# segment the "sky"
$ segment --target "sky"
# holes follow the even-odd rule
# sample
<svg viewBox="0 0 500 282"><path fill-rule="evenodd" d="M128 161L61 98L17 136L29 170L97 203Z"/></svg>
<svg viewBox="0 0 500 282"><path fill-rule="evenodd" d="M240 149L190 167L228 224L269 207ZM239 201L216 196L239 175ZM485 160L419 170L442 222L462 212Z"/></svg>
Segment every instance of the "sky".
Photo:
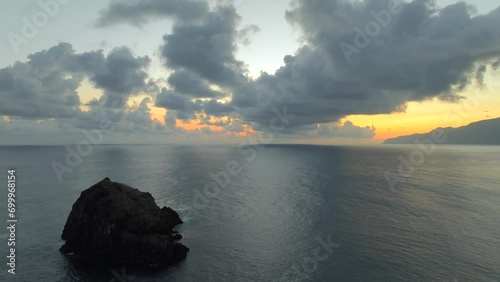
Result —
<svg viewBox="0 0 500 282"><path fill-rule="evenodd" d="M37 1L19 0L0 3L1 10L6 12L0 19L0 144L59 144L74 143L101 132L105 143L232 143L253 140L286 143L342 144L377 144L388 138L429 131L438 127L457 127L481 120L500 117L500 6L492 1L415 0L411 1L387 0L356 1L340 0L244 0L226 1L180 0L107 1L45 0Z"/></svg>

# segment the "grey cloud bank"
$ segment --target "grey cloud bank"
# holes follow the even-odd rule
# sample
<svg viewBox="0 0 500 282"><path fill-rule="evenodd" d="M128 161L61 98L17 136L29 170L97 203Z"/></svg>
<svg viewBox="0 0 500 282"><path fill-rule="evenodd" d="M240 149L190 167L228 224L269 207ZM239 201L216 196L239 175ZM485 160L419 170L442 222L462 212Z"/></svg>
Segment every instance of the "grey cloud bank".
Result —
<svg viewBox="0 0 500 282"><path fill-rule="evenodd" d="M213 7L202 1L149 0L145 1L113 1L101 14L97 21L97 27L104 28L117 24L126 23L146 29L146 24L160 18L167 18L174 21L173 30L165 32L159 52L165 68L171 72L166 79L168 87L160 86L147 75L152 58L135 56L129 48L117 48L105 56L101 50L76 54L69 44L61 44L48 50L31 55L26 63L19 62L0 70L0 97L8 101L0 106L0 115L34 118L65 118L68 126L84 127L94 116L109 115L120 110L127 110L125 104L129 98L142 93L149 95L156 106L168 109L165 128L148 119L147 103L142 103L130 126L138 131L143 127L176 130L176 120L192 121L202 119L202 124L210 124L210 117L225 117L258 130L266 127L273 114L273 109L286 107L288 112L296 116L284 133L291 137L370 138L375 135L375 127L358 127L350 122L340 123L345 116L385 114L404 111L407 102L437 98L453 102L461 99L459 92L474 83L483 84L485 72L497 70L500 59L500 7L486 14L477 15L471 5L461 2L440 9L430 0L401 1L395 0L378 0L355 2L340 0L294 0L285 15L286 19L301 32L303 44L294 54L284 56L284 65L273 74L264 73L254 80L247 75L246 63L237 58L238 43L250 44L249 35L258 31L258 27L241 27L242 20L235 7L228 3L219 3ZM81 112L77 89L84 78L88 78L97 88L103 90L103 97L90 103L91 112Z"/></svg>
<svg viewBox="0 0 500 282"><path fill-rule="evenodd" d="M421 101L435 97L446 100L460 99L456 92L473 82L478 64L496 61L500 55L500 34L496 28L500 23L500 8L485 15L471 16L471 7L461 2L437 11L432 1L401 2L400 12L393 15L391 21L369 45L358 55L353 55L351 64L347 62L340 46L341 42L348 42L356 37L356 27L365 25L373 20L372 12L387 9L390 1L364 1L355 5L347 1L330 1L322 0L302 1L296 0L294 9L287 12L288 20L301 29L306 43L295 55L285 57L285 65L274 74L264 74L254 82L249 93L245 91L235 92L233 99L246 119L257 123L262 122L268 109L280 103L287 103L290 112L298 113L297 126L336 121L343 116L357 114L382 114L402 111L408 101Z"/></svg>
<svg viewBox="0 0 500 282"><path fill-rule="evenodd" d="M145 71L151 60L146 57L134 57L129 49L125 48L116 49L106 56L100 51L77 54L69 43L62 43L47 50L30 55L27 63L17 62L13 65L0 70L0 95L4 102L0 106L0 115L33 118L45 118L74 117L79 114L80 98L77 91L84 79L87 78L94 83L95 87L106 92L102 98L107 106L111 106L111 98L120 98L118 105L122 105L128 96L142 92L146 92L155 86L148 81L148 75Z"/></svg>

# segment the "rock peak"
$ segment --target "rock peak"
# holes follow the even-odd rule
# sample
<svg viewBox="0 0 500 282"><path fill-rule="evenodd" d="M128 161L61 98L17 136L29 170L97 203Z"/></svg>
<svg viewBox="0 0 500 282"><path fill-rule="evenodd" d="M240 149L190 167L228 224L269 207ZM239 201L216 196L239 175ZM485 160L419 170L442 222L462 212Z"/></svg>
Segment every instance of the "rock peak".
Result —
<svg viewBox="0 0 500 282"><path fill-rule="evenodd" d="M154 199L150 193L145 193L121 183L113 182L108 178L105 179L82 192L79 198L74 204L63 231L62 238L67 241L61 248L62 253L74 253L76 257L98 260L115 264L146 266L156 265L167 266L184 259L189 249L183 245L177 242L182 236L173 230L174 226L183 223L178 214L170 208L165 207L161 209L157 206Z"/></svg>

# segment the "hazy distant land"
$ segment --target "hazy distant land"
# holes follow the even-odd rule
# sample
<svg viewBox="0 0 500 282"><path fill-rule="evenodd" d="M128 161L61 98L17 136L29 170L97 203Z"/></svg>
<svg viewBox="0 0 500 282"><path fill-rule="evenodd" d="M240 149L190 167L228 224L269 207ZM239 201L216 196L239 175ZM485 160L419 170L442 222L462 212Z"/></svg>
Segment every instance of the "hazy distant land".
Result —
<svg viewBox="0 0 500 282"><path fill-rule="evenodd" d="M472 123L467 126L456 128L440 128L436 129L431 132L423 134L416 134L407 136L403 136L386 140L383 144L414 144L416 140L432 139L432 133L438 130L444 131L447 140L442 144L472 145L500 145L500 118L499 118Z"/></svg>

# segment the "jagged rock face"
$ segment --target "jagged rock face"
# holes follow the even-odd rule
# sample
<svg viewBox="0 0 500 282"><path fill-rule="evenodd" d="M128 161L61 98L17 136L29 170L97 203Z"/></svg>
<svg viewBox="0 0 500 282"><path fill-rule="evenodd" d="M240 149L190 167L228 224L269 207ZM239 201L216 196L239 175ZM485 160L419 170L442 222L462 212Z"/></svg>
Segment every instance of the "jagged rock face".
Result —
<svg viewBox="0 0 500 282"><path fill-rule="evenodd" d="M66 243L61 248L62 253L73 253L78 257L100 260L116 264L122 264L144 266L158 265L165 266L178 262L185 258L189 248L175 241L183 237L172 229L182 222L178 214L170 208L165 207L161 209L157 206L151 194L142 192L126 185L114 182L107 178L82 192L73 206L63 231L62 238Z"/></svg>

